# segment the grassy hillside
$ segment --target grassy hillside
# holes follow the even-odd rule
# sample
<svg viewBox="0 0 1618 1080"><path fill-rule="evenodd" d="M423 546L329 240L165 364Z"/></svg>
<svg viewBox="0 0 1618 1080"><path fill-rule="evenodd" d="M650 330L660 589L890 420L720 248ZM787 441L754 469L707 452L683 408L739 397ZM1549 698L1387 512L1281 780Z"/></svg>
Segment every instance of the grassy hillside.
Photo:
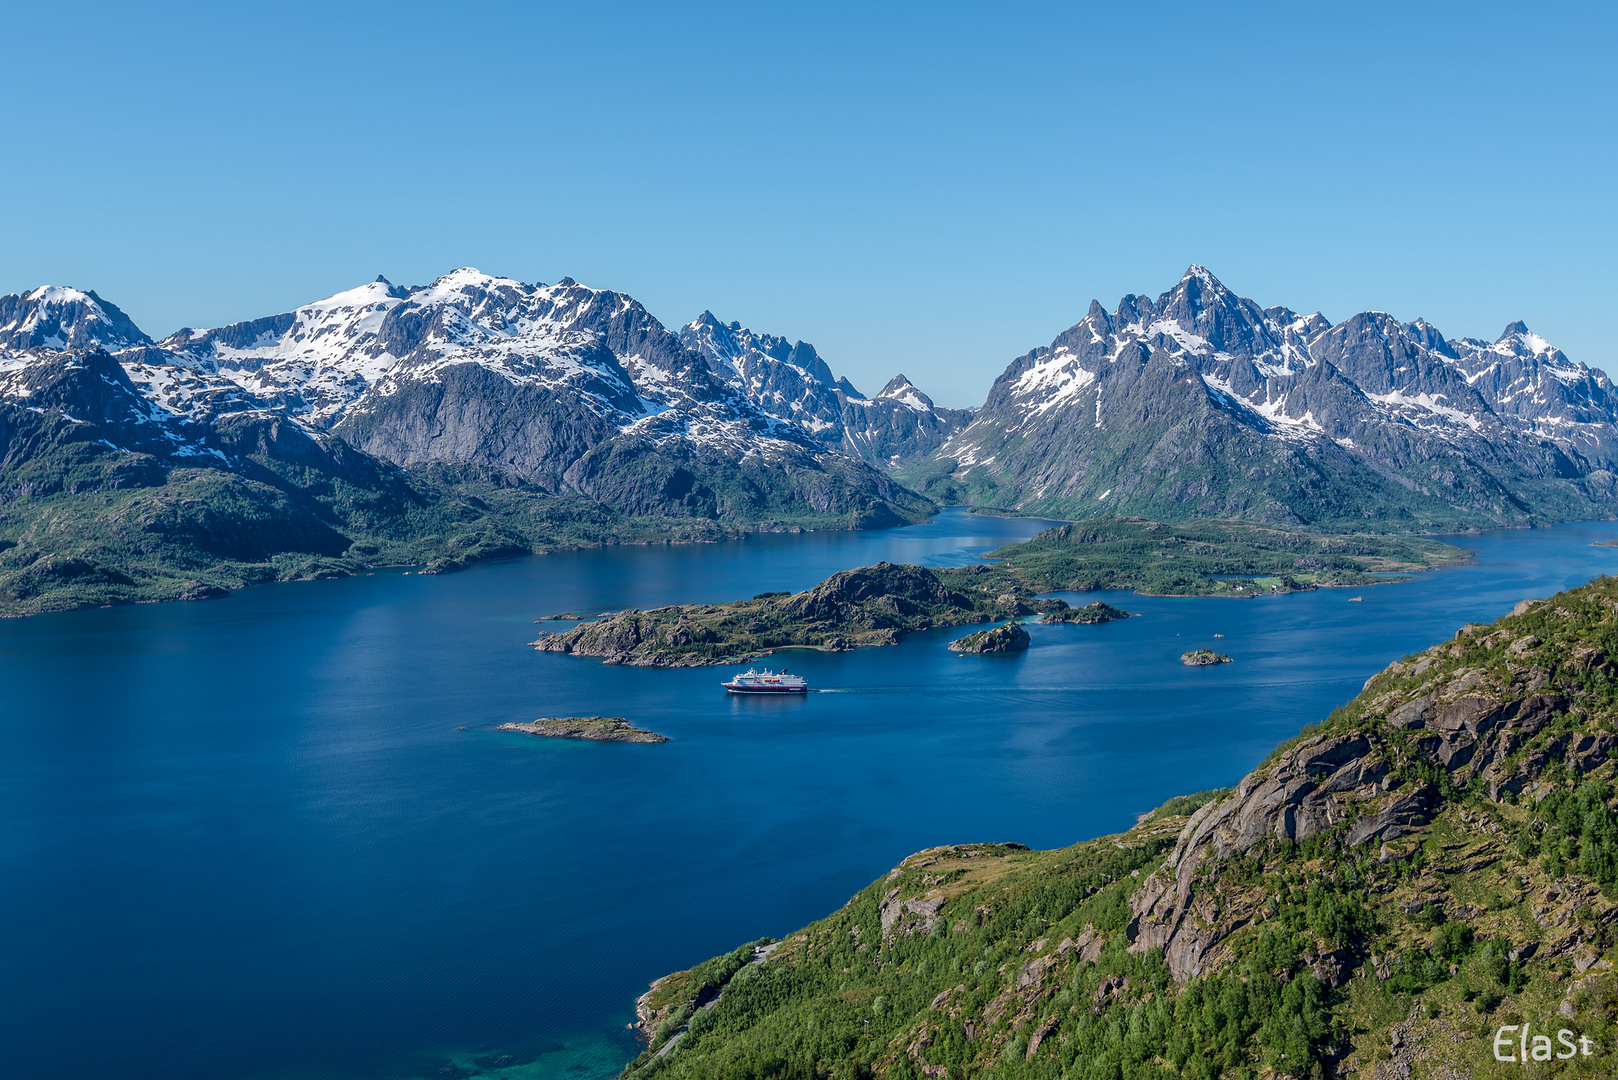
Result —
<svg viewBox="0 0 1618 1080"><path fill-rule="evenodd" d="M1611 751L1618 746L1618 580L1604 578L1481 625L1380 672L1353 701L1282 747L1233 789L1175 799L1125 833L1043 853L1006 845L960 844L916 853L831 915L768 948L749 947L657 982L639 1005L650 1047L624 1070L627 1077L1026 1077L1101 1080L1238 1077L1485 1078L1611 1075L1618 1031L1618 802ZM1565 1059L1527 1066L1495 1060L1492 1041L1502 1026L1526 1023ZM1565 1028L1573 1051L1552 1040Z"/></svg>

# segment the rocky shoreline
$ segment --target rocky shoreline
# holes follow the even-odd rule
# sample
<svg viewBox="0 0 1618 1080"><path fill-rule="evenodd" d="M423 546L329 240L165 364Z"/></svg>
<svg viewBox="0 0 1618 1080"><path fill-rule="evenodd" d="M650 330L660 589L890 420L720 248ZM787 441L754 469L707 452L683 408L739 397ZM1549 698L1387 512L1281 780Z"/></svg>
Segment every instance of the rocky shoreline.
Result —
<svg viewBox="0 0 1618 1080"><path fill-rule="evenodd" d="M497 730L516 731L543 737L609 742L660 743L669 741L666 736L637 727L622 717L593 716L589 717L544 718L528 723L507 723L499 725Z"/></svg>
<svg viewBox="0 0 1618 1080"><path fill-rule="evenodd" d="M1179 660L1187 666L1213 666L1232 662L1232 657L1204 648L1184 652Z"/></svg>

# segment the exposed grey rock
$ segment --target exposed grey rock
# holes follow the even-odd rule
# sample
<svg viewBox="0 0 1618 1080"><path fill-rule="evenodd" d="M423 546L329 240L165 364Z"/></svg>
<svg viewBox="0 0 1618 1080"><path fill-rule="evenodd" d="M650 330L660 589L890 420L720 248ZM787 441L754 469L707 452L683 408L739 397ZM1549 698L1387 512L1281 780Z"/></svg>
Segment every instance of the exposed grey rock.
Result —
<svg viewBox="0 0 1618 1080"><path fill-rule="evenodd" d="M713 373L770 414L804 427L827 445L880 465L895 466L932 452L970 420L972 410L940 409L902 374L895 376L875 398L864 398L847 379L837 379L809 343L755 333L736 322L723 323L707 311L680 330L681 343L703 355Z"/></svg>
<svg viewBox="0 0 1618 1080"><path fill-rule="evenodd" d="M815 437L813 417L776 416L737 390L630 297L564 279L554 285L531 285L462 268L418 288L377 281L289 312L209 330L184 329L155 344L118 309L93 294L55 287L0 298L0 398L27 397L31 381L50 380L55 356L110 350L124 373L117 378L158 429L180 432L174 453L221 453L220 426L226 416L278 417L287 438L295 428L319 442L335 435L368 454L404 466L468 467L505 476L557 494L582 495L630 515L692 517L746 523L815 516L849 527L881 527L918 520L935 508L857 456L831 450ZM773 358L822 389L833 422L852 386L830 382L830 371L803 345L804 370Z"/></svg>
<svg viewBox="0 0 1618 1080"><path fill-rule="evenodd" d="M1223 515L1285 524L1378 521L1406 528L1441 522L1495 524L1606 515L1618 506L1618 400L1605 374L1577 365L1515 323L1498 342L1447 341L1423 320L1404 324L1382 313L1364 313L1337 324L1235 296L1202 267L1192 266L1176 287L1156 298L1126 296L1110 314L1095 302L1080 323L1008 365L971 424L939 449L937 457L951 484L978 491L983 500L1027 510L1086 516L1115 512L1166 520Z"/></svg>

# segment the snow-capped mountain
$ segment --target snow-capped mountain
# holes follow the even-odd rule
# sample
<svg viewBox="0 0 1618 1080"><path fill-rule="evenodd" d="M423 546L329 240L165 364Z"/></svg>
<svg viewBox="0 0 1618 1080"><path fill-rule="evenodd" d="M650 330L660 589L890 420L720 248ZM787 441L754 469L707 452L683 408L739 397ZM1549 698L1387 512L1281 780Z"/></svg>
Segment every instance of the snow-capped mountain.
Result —
<svg viewBox="0 0 1618 1080"><path fill-rule="evenodd" d="M103 349L114 356L139 394L207 446L209 428L228 414L270 415L321 438L340 437L362 450L403 466L450 465L490 469L551 491L584 494L630 513L745 514L784 499L811 514L851 514L862 520L901 520L928 505L868 466L827 449L809 427L761 408L628 296L563 280L553 285L531 285L462 268L421 287L403 288L382 279L278 315L212 329L185 329L154 343L114 307L91 294L53 287L0 299L5 363L16 371L57 353Z"/></svg>
<svg viewBox="0 0 1618 1080"><path fill-rule="evenodd" d="M45 286L26 293L0 296L0 350L18 351L36 349L63 351L98 347L113 350L152 343L120 309L93 293L60 286Z"/></svg>
<svg viewBox="0 0 1618 1080"><path fill-rule="evenodd" d="M846 378L836 378L811 344L753 332L737 322L724 323L707 311L681 329L680 341L706 359L712 374L770 414L799 424L826 444L885 467L931 452L970 419L971 410L940 409L901 374L873 399L864 398Z"/></svg>
<svg viewBox="0 0 1618 1080"><path fill-rule="evenodd" d="M1408 324L1376 311L1338 323L1237 297L1203 267L1193 265L1174 288L1158 297L1126 296L1111 314L1094 301L1085 317L1053 342L1014 361L995 383L975 421L939 449L938 459L952 468L951 480L1003 505L1083 516L1112 511L1176 518L1196 514L1310 522L1370 521L1403 527L1526 522L1534 519L1606 516L1618 509L1612 470L1618 457L1618 401L1605 374L1575 363L1516 322L1494 344L1468 339L1449 341L1422 319Z"/></svg>

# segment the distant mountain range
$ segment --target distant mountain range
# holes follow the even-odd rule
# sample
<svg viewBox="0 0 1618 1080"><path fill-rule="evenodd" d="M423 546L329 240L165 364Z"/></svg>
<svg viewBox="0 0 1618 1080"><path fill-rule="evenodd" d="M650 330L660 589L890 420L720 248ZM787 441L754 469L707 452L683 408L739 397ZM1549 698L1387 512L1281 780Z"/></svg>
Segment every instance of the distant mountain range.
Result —
<svg viewBox="0 0 1618 1080"><path fill-rule="evenodd" d="M675 335L628 296L577 284L532 285L461 269L414 289L380 280L289 312L214 329L184 329L155 342L114 305L91 292L53 286L0 298L0 611L205 593L255 580L351 572L371 562L423 562L439 567L574 543L707 539L758 529L877 527L921 520L937 508L865 458L893 461L935 446L965 423L964 414L937 409L902 378L873 400L833 376L810 347L752 335L733 326L703 338L710 315ZM731 352L702 351L722 339Z"/></svg>
<svg viewBox="0 0 1618 1080"><path fill-rule="evenodd" d="M1618 400L1606 375L1573 361L1520 323L1510 324L1497 342L1446 338L1423 320L1408 323L1371 311L1338 323L1237 297L1203 267L1193 265L1175 287L1157 298L1127 295L1111 314L1093 301L1087 316L1046 346L1018 358L1000 375L973 421L909 474L918 487L946 500L963 500L1070 518L1120 512L1173 521L1199 515L1343 529L1441 530L1611 516L1618 507Z"/></svg>
<svg viewBox="0 0 1618 1080"><path fill-rule="evenodd" d="M423 287L401 288L382 279L286 313L208 330L183 329L155 343L113 305L93 294L54 286L0 299L0 352L10 399L60 355L104 350L113 357L140 399L156 407L151 420L184 430L190 440L173 451L187 457L218 452L213 428L231 413L274 414L311 435L331 433L367 454L398 465L475 465L552 492L581 494L633 516L658 513L753 521L778 508L813 515L867 515L890 523L926 513L930 507L851 454L834 453L816 436L834 428L851 447L892 444L899 410L944 433L925 397L863 399L846 380L836 381L811 348L721 327L710 315L674 335L628 296L576 284L530 285L461 268ZM708 323L724 333L702 335Z"/></svg>
<svg viewBox="0 0 1618 1080"><path fill-rule="evenodd" d="M919 520L945 502L1062 517L1238 518L1335 530L1436 531L1611 516L1618 507L1618 404L1609 381L1514 322L1496 342L1445 338L1430 325L1372 312L1335 324L1238 297L1198 266L1157 299L1128 295L1111 314L1098 305L1054 342L1012 361L980 410L941 409L901 374L867 398L808 346L704 314L672 332L629 296L571 281L537 286L461 268L420 287L379 280L281 314L212 329L183 329L157 342L97 294L54 285L0 298L0 610L198 593L255 579L346 572L377 561L417 561L440 567L571 543L711 538L756 529L875 527Z"/></svg>

